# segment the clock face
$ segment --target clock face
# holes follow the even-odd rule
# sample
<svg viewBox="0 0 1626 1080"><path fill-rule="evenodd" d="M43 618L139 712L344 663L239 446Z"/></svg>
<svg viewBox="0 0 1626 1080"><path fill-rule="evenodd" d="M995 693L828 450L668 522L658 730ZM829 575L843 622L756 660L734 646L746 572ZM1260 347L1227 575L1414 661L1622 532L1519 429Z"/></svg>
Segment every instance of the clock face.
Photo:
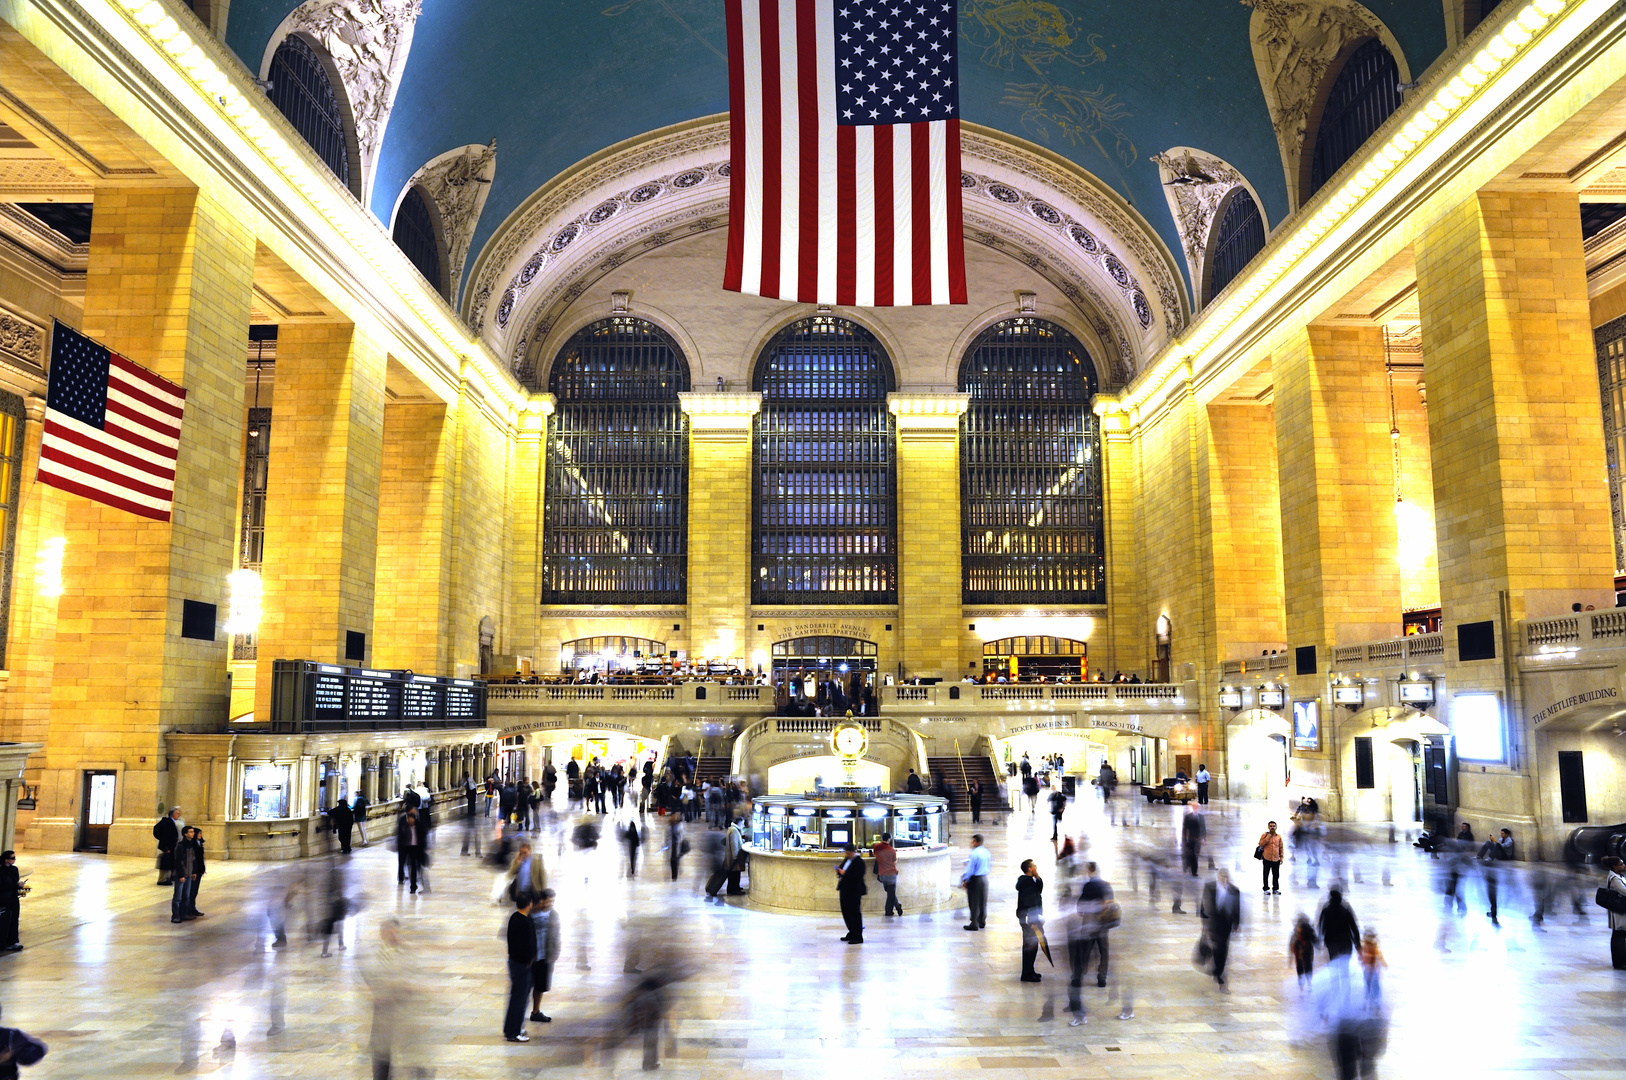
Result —
<svg viewBox="0 0 1626 1080"><path fill-rule="evenodd" d="M835 736L835 744L837 751L846 756L857 756L863 751L865 739L863 729L848 727L839 730Z"/></svg>

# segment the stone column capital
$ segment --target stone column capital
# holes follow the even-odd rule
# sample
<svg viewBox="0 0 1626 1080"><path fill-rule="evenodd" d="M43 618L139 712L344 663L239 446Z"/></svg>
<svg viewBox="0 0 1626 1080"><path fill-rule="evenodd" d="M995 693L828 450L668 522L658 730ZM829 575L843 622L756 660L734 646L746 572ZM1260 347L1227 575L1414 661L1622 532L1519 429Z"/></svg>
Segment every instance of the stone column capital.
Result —
<svg viewBox="0 0 1626 1080"><path fill-rule="evenodd" d="M959 421L969 407L969 393L929 393L895 392L887 395L888 409L895 418L900 436L958 433Z"/></svg>
<svg viewBox="0 0 1626 1080"><path fill-rule="evenodd" d="M762 394L758 392L683 392L678 395L683 410L690 418L691 431L697 435L748 435L762 404Z"/></svg>

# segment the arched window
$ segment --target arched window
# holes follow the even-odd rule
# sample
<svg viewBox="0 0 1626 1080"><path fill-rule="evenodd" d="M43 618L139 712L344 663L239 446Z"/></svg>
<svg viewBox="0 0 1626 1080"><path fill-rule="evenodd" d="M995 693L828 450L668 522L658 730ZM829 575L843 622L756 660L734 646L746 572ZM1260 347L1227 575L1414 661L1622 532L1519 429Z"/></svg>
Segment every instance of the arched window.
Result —
<svg viewBox="0 0 1626 1080"><path fill-rule="evenodd" d="M1226 211L1217 226L1209 260L1209 284L1203 299L1205 305L1226 288L1264 247L1266 236L1263 218L1255 201L1245 188L1238 187L1230 194Z"/></svg>
<svg viewBox="0 0 1626 1080"><path fill-rule="evenodd" d="M444 295L444 244L437 211L419 186L414 186L408 190L397 211L393 229L393 240L434 290Z"/></svg>
<svg viewBox="0 0 1626 1080"><path fill-rule="evenodd" d="M542 584L542 603L613 605L686 603L687 425L677 395L689 388L689 370L678 348L661 330L644 320L617 316L593 324L576 333L555 358L547 385L558 401L546 449Z"/></svg>
<svg viewBox="0 0 1626 1080"><path fill-rule="evenodd" d="M1013 318L993 325L975 341L961 365L958 386L971 397L961 428L963 598L967 604L1105 602L1104 522L1098 421L1090 407L1097 388L1093 365L1084 348L1065 329L1034 318Z"/></svg>
<svg viewBox="0 0 1626 1080"><path fill-rule="evenodd" d="M1370 39L1349 57L1329 91L1317 128L1306 200L1313 195L1347 162L1400 105L1399 72L1395 60L1380 40Z"/></svg>
<svg viewBox="0 0 1626 1080"><path fill-rule="evenodd" d="M347 133L347 110L322 58L313 45L300 35L290 35L278 46L269 70L267 94L270 100L345 186L356 192L359 178L353 176L351 150Z"/></svg>
<svg viewBox="0 0 1626 1080"><path fill-rule="evenodd" d="M894 385L889 357L870 333L849 320L820 316L797 322L774 337L757 361L754 384L764 395L755 426L753 565L753 602L760 604L890 604L896 602L896 534L894 424L885 399Z"/></svg>

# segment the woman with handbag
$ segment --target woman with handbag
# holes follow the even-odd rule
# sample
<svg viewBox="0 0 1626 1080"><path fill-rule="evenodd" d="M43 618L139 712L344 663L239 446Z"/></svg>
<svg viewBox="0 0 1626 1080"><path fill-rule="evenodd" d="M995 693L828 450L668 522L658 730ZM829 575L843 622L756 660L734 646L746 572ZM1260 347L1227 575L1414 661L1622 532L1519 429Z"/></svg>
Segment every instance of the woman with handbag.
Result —
<svg viewBox="0 0 1626 1080"><path fill-rule="evenodd" d="M1598 901L1607 909L1611 938L1610 946L1613 968L1626 970L1626 864L1618 857L1608 857L1602 861L1608 872L1605 885L1598 890Z"/></svg>

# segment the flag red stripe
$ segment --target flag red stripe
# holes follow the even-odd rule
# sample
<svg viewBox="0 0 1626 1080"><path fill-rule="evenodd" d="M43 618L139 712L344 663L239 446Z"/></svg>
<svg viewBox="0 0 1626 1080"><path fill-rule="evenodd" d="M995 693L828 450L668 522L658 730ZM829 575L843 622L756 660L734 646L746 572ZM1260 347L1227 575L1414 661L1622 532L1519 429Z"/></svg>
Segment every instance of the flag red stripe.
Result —
<svg viewBox="0 0 1626 1080"><path fill-rule="evenodd" d="M948 119L945 128L947 188L947 215L948 237L947 247L949 274L949 304L967 304L968 298L964 259L963 210L961 176L960 132L958 119Z"/></svg>
<svg viewBox="0 0 1626 1080"><path fill-rule="evenodd" d="M725 271L724 289L738 292L741 287L744 240L744 209L746 201L745 119L744 52L741 4L752 0L725 0L725 15L728 49L730 104L730 204L731 208Z"/></svg>
<svg viewBox="0 0 1626 1080"><path fill-rule="evenodd" d="M774 297L779 296L781 238L782 175L781 162L781 128L782 120L779 15L777 0L753 0L759 4L761 15L761 56L763 99L763 244L760 295Z"/></svg>
<svg viewBox="0 0 1626 1080"><path fill-rule="evenodd" d="M110 366L118 367L123 373L140 380L153 390L166 395L184 399L186 395L185 389L115 353L110 355ZM166 409L173 409L175 415L179 415L181 406L166 403Z"/></svg>
<svg viewBox="0 0 1626 1080"><path fill-rule="evenodd" d="M178 454L177 448L157 442L141 431L131 429L122 423L110 422L105 426L108 433L116 436L120 439L150 453L173 462Z"/></svg>
<svg viewBox="0 0 1626 1080"><path fill-rule="evenodd" d="M838 125L836 129L837 173L836 304L851 305L856 302L856 232L857 228L856 185L856 129L849 125Z"/></svg>
<svg viewBox="0 0 1626 1080"><path fill-rule="evenodd" d="M110 416L115 415L136 423L149 432L165 435L178 439L180 435L180 427L170 427L162 423L161 419L145 412L109 398L106 404L105 412ZM164 448L160 451L173 456L174 449Z"/></svg>
<svg viewBox="0 0 1626 1080"><path fill-rule="evenodd" d="M44 427L44 433L55 439L74 444L125 464L153 477L173 483L175 476L174 468L165 468L115 447L106 442L97 441L78 431L59 424L53 424L48 418ZM175 458L173 454L166 454L166 459L173 464ZM169 498L170 494L166 492L160 497Z"/></svg>
<svg viewBox="0 0 1626 1080"><path fill-rule="evenodd" d="M831 0L796 0L797 24L796 28L798 88L800 122L799 147L800 167L799 218L802 237L799 247L798 300L805 303L817 301L818 271L821 254L817 240L820 196L819 151L821 138L817 78L819 65L815 19L815 4Z"/></svg>
<svg viewBox="0 0 1626 1080"><path fill-rule="evenodd" d="M159 415L153 419L161 421L164 416L173 418L178 424L183 414L183 408L154 396L142 386L122 380L115 375L110 378L109 388L137 401Z"/></svg>
<svg viewBox="0 0 1626 1080"><path fill-rule="evenodd" d="M893 126L881 125L874 128L875 196L875 306L889 306L893 304L893 259L894 239L893 216Z"/></svg>
<svg viewBox="0 0 1626 1080"><path fill-rule="evenodd" d="M52 474L42 469L37 476L40 482L109 506L126 511L151 520L166 522L171 520L171 512L156 510L147 506L121 498L102 489L93 488L70 479Z"/></svg>
<svg viewBox="0 0 1626 1080"><path fill-rule="evenodd" d="M933 223L931 217L930 194L931 171L929 122L917 122L908 126L912 144L912 274L913 296L911 302L915 304L929 304L936 298L932 296L931 254Z"/></svg>
<svg viewBox="0 0 1626 1080"><path fill-rule="evenodd" d="M173 500L173 488L148 484L52 445L44 445L40 450L41 461L56 461L77 471L98 477L117 487L154 499Z"/></svg>

